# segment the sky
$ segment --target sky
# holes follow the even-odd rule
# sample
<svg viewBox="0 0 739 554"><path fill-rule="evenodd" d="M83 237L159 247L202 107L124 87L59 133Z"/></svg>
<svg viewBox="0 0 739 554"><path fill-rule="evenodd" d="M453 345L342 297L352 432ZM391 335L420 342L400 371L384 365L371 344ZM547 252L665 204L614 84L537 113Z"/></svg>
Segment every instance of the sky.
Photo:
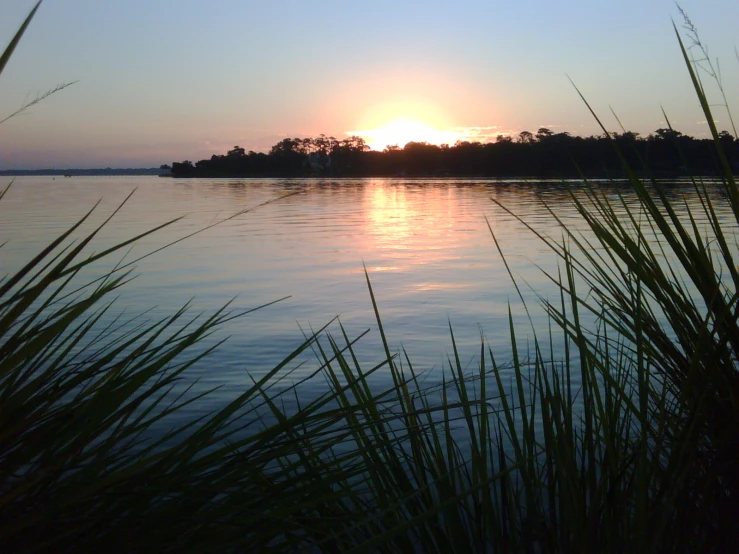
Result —
<svg viewBox="0 0 739 554"><path fill-rule="evenodd" d="M263 152L285 137L361 135L376 149L410 140L453 143L457 140L487 140L542 128L584 136L601 132L574 86L578 88L610 130L621 130L612 110L626 129L646 135L666 125L663 109L675 129L693 136L705 136L707 129L688 76L672 25L684 23L674 2L666 0L459 0L325 1L272 0L45 0L0 79L0 119L54 87L71 81L76 83L0 125L0 169L123 167L152 167L187 159L196 161L238 146ZM695 25L715 64L717 59L730 106L739 106L739 64L735 50L739 3L735 0L684 0L680 3ZM0 0L0 47L4 48L33 6L35 0ZM715 106L719 127L731 129L725 109ZM714 82L707 78L706 87L716 104L721 100Z"/></svg>

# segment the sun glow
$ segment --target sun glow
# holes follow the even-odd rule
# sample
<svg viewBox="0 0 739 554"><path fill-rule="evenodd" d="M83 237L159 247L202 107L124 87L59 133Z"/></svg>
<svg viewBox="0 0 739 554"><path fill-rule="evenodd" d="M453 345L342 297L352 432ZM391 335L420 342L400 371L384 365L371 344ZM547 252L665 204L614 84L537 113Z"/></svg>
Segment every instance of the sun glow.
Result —
<svg viewBox="0 0 739 554"><path fill-rule="evenodd" d="M453 144L462 137L462 133L455 131L445 131L434 128L414 120L403 119L391 122L381 127L369 130L349 131L348 134L361 136L373 150L381 151L390 146L402 147L409 142L425 142L438 145L445 144Z"/></svg>

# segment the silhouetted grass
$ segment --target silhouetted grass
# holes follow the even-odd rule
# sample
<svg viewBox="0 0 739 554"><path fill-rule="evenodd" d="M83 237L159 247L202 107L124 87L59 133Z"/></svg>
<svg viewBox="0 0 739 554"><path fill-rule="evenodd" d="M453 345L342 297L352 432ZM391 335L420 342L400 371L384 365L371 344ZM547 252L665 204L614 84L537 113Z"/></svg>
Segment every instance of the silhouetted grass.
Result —
<svg viewBox="0 0 739 554"><path fill-rule="evenodd" d="M700 208L683 206L687 216L680 216L657 180L644 181L629 173L639 207L605 198L594 185L571 197L593 236L576 234L552 212L562 231L562 242L539 236L560 258L560 272L549 276L561 294L556 302L540 299L552 322L549 337L534 337L533 348L521 352L512 315L509 319L513 357L504 364L482 343L476 376L465 375L450 327L453 348L443 383L435 389L422 384L411 360L391 353L368 276L367 283L384 349L374 367L361 367L344 327L322 328L226 407L157 435L151 430L208 393L184 395L175 385L206 354L193 347L237 314L225 306L209 316L193 316L187 307L162 320L103 323L113 293L131 277L123 267L81 287L74 285L89 269L157 228L91 256L86 249L99 230L76 237L88 214L14 274L0 282L0 548L7 551L146 551L559 552L730 551L734 545L739 484L737 384L739 270L734 226L720 223L705 183L693 181ZM681 42L681 49L711 130L723 172L720 186L739 223L739 193L698 77ZM316 354L317 370L309 379L325 377L330 389L312 401L300 401L301 383L291 385L290 362L309 348ZM377 371L389 372L393 384L382 390L370 387L369 378ZM0 59L1 70L33 14ZM283 411L283 399L295 397L298 408ZM709 224L709 232L698 226L696 209ZM562 339L565 354L555 357L554 344Z"/></svg>

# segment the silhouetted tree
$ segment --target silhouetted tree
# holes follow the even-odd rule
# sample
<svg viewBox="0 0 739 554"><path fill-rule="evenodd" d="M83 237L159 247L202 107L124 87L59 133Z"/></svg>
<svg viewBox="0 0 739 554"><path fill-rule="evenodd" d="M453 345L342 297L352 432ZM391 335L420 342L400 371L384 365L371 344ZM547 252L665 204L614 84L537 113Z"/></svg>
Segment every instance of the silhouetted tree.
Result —
<svg viewBox="0 0 739 554"><path fill-rule="evenodd" d="M518 138L518 142L524 144L529 144L534 142L535 141L535 137L534 136L531 132L527 131L523 131L519 134Z"/></svg>
<svg viewBox="0 0 739 554"><path fill-rule="evenodd" d="M541 142L553 136L554 134L550 129L542 127L537 131L536 135L536 139Z"/></svg>
<svg viewBox="0 0 739 554"><path fill-rule="evenodd" d="M724 130L719 133L719 140L723 147L726 152L729 152L732 148L735 139L728 131Z"/></svg>
<svg viewBox="0 0 739 554"><path fill-rule="evenodd" d="M674 140L682 136L681 132L672 129L666 128L660 128L655 131L654 135L656 140Z"/></svg>

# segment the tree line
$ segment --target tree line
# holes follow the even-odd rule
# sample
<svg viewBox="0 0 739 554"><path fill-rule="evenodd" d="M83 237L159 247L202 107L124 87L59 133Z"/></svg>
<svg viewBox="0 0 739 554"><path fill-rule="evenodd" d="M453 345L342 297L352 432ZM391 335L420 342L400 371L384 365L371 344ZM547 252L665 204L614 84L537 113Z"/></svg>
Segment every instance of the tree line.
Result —
<svg viewBox="0 0 739 554"><path fill-rule="evenodd" d="M585 176L594 177L623 177L623 157L629 166L636 169L649 167L650 173L658 177L675 177L682 174L709 175L719 174L719 163L712 140L694 138L672 129L661 128L645 137L630 131L585 137L574 136L566 132L556 133L546 128L541 128L535 133L524 131L515 137L499 135L493 143L459 141L453 145L436 145L423 142L409 142L404 147L390 146L381 151L372 151L362 137L352 136L342 140L322 135L315 138L285 138L273 146L268 153L248 151L236 145L224 155L217 155L194 163L188 160L171 164L171 174L176 177L282 177L317 176L350 177L385 176L456 176L560 178ZM721 131L720 141L729 159L739 161L739 141L726 131Z"/></svg>

